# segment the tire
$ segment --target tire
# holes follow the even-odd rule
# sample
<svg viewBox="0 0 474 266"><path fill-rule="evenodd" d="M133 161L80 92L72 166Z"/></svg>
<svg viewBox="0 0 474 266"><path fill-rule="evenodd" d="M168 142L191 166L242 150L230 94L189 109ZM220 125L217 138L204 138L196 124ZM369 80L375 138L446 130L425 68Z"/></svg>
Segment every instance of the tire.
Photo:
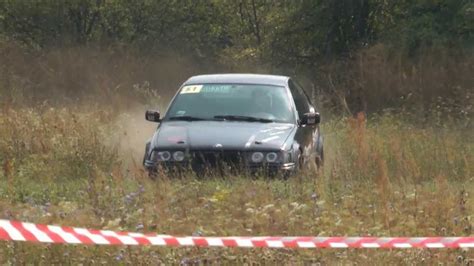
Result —
<svg viewBox="0 0 474 266"><path fill-rule="evenodd" d="M303 154L303 153L300 149L300 152L298 156L298 172L300 172L304 170L306 165L305 164L305 160Z"/></svg>
<svg viewBox="0 0 474 266"><path fill-rule="evenodd" d="M145 161L146 161L150 146L151 145L149 141L148 143L146 143L145 147L145 151L142 163L143 166L145 166Z"/></svg>
<svg viewBox="0 0 474 266"><path fill-rule="evenodd" d="M325 148L321 147L321 152L320 157L323 164L324 162L324 149Z"/></svg>
<svg viewBox="0 0 474 266"><path fill-rule="evenodd" d="M145 165L145 163L147 155L147 151L145 151L145 153L143 157L142 164L144 167Z"/></svg>
<svg viewBox="0 0 474 266"><path fill-rule="evenodd" d="M316 164L318 169L322 167L324 164L324 149L322 145L319 153L319 154L316 158Z"/></svg>

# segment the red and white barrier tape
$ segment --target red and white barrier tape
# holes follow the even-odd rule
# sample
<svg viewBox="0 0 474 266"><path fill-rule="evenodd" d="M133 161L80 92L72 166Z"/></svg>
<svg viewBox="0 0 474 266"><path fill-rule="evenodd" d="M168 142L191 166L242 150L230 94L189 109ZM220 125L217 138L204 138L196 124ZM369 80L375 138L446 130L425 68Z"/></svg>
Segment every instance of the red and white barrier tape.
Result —
<svg viewBox="0 0 474 266"><path fill-rule="evenodd" d="M88 229L35 224L16 221L0 220L0 240L6 240L49 243L57 243L99 245L145 245L168 246L226 247L256 247L279 248L474 248L474 237L419 237L413 238L401 237L278 237L177 237L166 235L148 234L124 232L117 232L106 230L92 230Z"/></svg>

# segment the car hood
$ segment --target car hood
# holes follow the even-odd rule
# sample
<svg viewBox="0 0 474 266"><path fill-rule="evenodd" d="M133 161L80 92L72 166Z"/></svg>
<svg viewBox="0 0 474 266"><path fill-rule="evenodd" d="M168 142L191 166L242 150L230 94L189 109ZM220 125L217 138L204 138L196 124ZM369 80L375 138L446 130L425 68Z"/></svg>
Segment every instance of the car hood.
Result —
<svg viewBox="0 0 474 266"><path fill-rule="evenodd" d="M295 129L295 125L284 123L265 123L251 122L229 121L169 121L162 123L152 139L152 147L162 149L218 150L266 150L285 149L285 143L290 134L294 134Z"/></svg>

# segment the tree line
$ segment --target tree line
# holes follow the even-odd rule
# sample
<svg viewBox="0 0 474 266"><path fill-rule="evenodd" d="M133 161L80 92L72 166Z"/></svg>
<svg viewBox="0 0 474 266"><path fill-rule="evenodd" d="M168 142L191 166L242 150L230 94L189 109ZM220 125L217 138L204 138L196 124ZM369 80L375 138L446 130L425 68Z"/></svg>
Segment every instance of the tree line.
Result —
<svg viewBox="0 0 474 266"><path fill-rule="evenodd" d="M26 45L36 48L76 44L120 42L150 49L172 48L201 57L212 57L229 47L244 53L249 48L260 59L277 64L291 62L310 64L316 60L344 55L352 50L381 41L389 43L413 55L419 47L441 45L445 46L466 45L472 40L474 6L470 0L406 0L398 1L376 0L343 0L339 1L325 0L272 0L239 0L235 1L213 0L71 0L46 0L30 1L2 0L0 4L1 35L16 39Z"/></svg>
<svg viewBox="0 0 474 266"><path fill-rule="evenodd" d="M417 58L424 49L447 49L451 51L466 50L472 54L474 23L474 4L469 0L275 0L40 0L34 1L0 0L0 40L11 40L32 51L39 51L58 47L123 46L147 53L166 53L170 51L209 63L220 63L226 65L238 65L243 62L265 66L266 72L281 73L310 71L352 58L358 51L383 43L388 53L402 54L404 58Z"/></svg>

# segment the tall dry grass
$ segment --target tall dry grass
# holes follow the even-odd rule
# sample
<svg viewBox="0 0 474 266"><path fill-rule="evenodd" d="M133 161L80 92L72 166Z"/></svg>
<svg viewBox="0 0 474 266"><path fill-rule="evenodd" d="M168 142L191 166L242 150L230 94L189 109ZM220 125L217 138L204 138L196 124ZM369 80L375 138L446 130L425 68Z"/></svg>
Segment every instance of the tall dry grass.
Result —
<svg viewBox="0 0 474 266"><path fill-rule="evenodd" d="M473 152L474 144L467 133L455 128L443 129L409 124L403 116L385 115L379 116L335 119L324 124L326 160L324 168L319 174L308 172L287 181L279 180L250 179L244 176L228 176L224 178L195 179L192 173L181 179L150 180L136 161L140 161L133 152L121 152L126 139L141 139L143 133L130 130L139 118L125 111L118 116L116 110L86 106L82 108L4 109L0 115L0 153L3 168L0 172L0 218L42 223L182 235L228 236L233 235L392 236L472 236L474 205ZM142 264L201 264L206 262L220 264L263 263L267 264L352 263L370 264L467 263L473 260L472 254L461 250L428 251L424 250L294 250L127 247L91 247L1 242L0 247L0 262L10 264L42 263L55 264L115 264L119 263Z"/></svg>
<svg viewBox="0 0 474 266"><path fill-rule="evenodd" d="M384 111L401 112L413 121L427 123L435 122L440 125L453 121L457 122L461 121L472 128L474 101L474 75L474 56L471 50L435 49L424 49L415 57L409 57L396 49L379 44L362 49L343 59L321 64L315 70L311 71L307 83L312 83L315 98L329 110L334 113L339 108L350 114L356 114L360 112L371 113Z"/></svg>
<svg viewBox="0 0 474 266"><path fill-rule="evenodd" d="M315 62L313 66L302 66L295 69L285 66L276 69L248 58L238 58L231 52L222 54L220 58L196 58L166 50L143 51L126 45L92 43L86 46L66 46L53 49L45 48L39 51L24 48L13 40L0 40L0 103L14 105L46 103L63 106L96 103L113 106L120 109L133 107L136 102L153 106L159 105L163 109L169 99L184 80L193 75L209 73L238 72L273 73L296 76L305 86L319 108L326 111L326 115L338 115L342 112L355 114L361 111L367 113L379 113L387 109L409 115L411 120L432 122L435 117L439 126L448 121L463 122L471 128L474 102L473 88L474 56L471 50L436 49L420 49L420 53L415 57L410 57L395 49L379 44L361 49L342 59L335 59L325 62ZM162 101L149 100L162 98Z"/></svg>
<svg viewBox="0 0 474 266"><path fill-rule="evenodd" d="M175 93L177 89L189 76L216 71L219 67L182 54L178 54L168 50L150 52L137 49L124 45L116 44L108 46L97 44L91 44L87 46L69 46L43 49L38 51L24 48L19 44L12 41L4 41L0 40L0 96L0 103L14 105L41 104L45 102L57 106L79 105L83 103L95 103L107 105L112 105L116 108L131 108L136 102L154 105L161 104L160 98L168 99Z"/></svg>

